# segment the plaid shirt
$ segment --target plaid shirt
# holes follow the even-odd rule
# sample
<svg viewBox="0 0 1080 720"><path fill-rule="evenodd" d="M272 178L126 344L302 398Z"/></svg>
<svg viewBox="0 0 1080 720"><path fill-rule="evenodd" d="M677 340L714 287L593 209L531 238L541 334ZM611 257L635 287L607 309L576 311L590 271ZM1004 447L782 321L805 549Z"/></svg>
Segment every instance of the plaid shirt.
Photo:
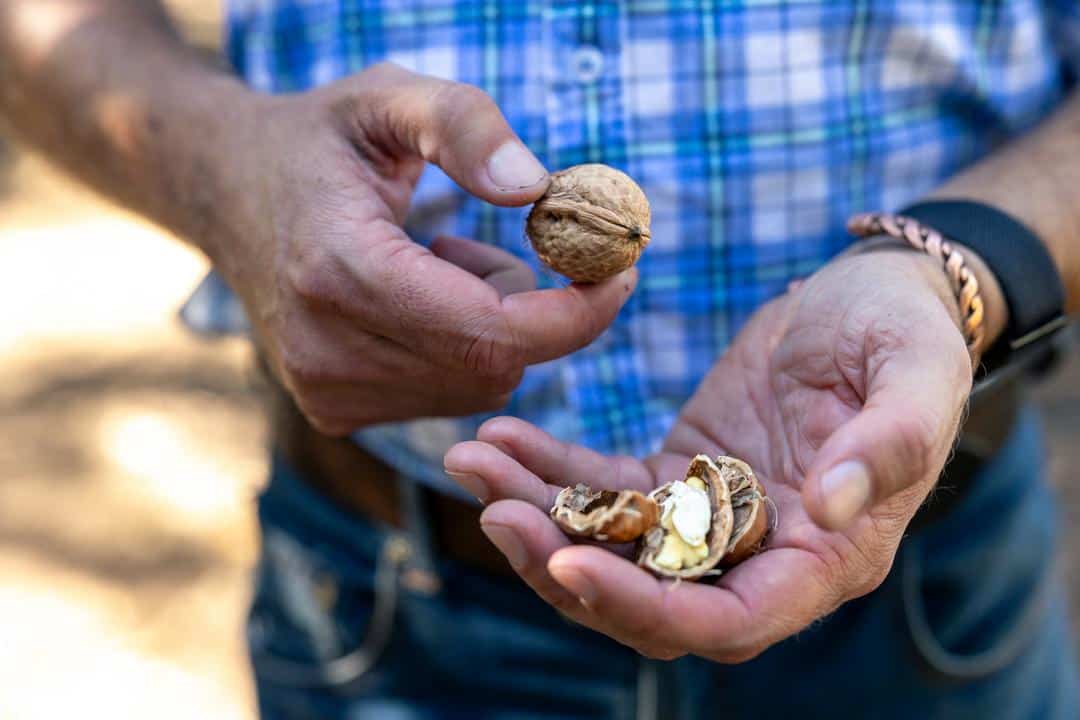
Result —
<svg viewBox="0 0 1080 720"><path fill-rule="evenodd" d="M528 419L560 437L609 453L645 454L656 449L695 386L755 309L846 247L845 218L855 210L895 209L1040 120L1062 100L1080 66L1080 9L1071 0L937 0L643 0L582 2L565 0L229 0L228 45L235 68L252 86L268 92L304 91L387 59L416 71L479 86L493 97L524 142L552 170L581 162L602 162L621 168L640 183L652 203L653 240L640 261L641 283L611 328L596 343L566 358L529 369L507 412ZM432 167L419 184L407 229L419 243L443 231L499 245L537 265L522 239L525 209L498 209L468 196ZM440 458L452 442L472 438L483 417L409 422L363 430L354 439L405 473L446 489ZM243 317L222 283L212 275L184 310L189 323L202 329L233 330ZM541 272L542 285L560 282Z"/></svg>

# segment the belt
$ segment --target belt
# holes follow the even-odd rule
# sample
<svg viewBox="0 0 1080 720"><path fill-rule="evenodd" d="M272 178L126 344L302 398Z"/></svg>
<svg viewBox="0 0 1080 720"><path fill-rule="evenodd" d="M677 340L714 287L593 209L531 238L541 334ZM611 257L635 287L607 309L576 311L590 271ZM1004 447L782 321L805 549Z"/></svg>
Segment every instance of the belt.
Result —
<svg viewBox="0 0 1080 720"><path fill-rule="evenodd" d="M314 488L338 506L356 515L397 527L404 526L400 480L392 469L348 439L329 438L319 433L305 420L289 395L259 362L259 384L268 407L273 448ZM1020 380L1012 380L995 385L992 391L974 395L953 455L945 468L936 490L916 514L908 529L914 531L940 520L963 498L983 465L1006 440L1016 419L1022 396ZM516 577L506 560L479 529L480 508L424 487L419 488L434 549L440 556L492 573Z"/></svg>
<svg viewBox="0 0 1080 720"><path fill-rule="evenodd" d="M256 383L269 415L271 446L309 485L339 507L357 516L402 529L406 523L401 480L394 470L346 438L331 438L318 433L301 414L290 396L270 374L263 363L259 361ZM434 549L439 556L488 572L517 578L503 555L493 546L480 529L480 507L419 485L415 491L422 496L418 505L424 509L425 521Z"/></svg>

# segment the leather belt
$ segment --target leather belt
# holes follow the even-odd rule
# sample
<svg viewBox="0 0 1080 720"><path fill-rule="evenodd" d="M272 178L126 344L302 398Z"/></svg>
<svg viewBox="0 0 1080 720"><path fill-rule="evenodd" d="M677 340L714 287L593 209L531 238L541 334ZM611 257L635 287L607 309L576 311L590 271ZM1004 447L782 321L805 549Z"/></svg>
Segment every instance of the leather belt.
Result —
<svg viewBox="0 0 1080 720"><path fill-rule="evenodd" d="M393 470L348 439L329 438L319 433L306 421L287 393L260 362L259 374L270 420L273 447L310 485L340 507L359 516L397 527L403 527L399 479ZM1006 440L1017 416L1022 396L1019 379L997 384L991 392L974 396L953 456L943 472L938 489L917 513L909 528L914 531L941 519L963 498L984 463ZM505 559L482 533L479 522L481 508L426 488L422 489L430 534L437 554L466 565L502 575L516 576Z"/></svg>
<svg viewBox="0 0 1080 720"><path fill-rule="evenodd" d="M268 412L272 448L311 486L338 506L355 515L398 528L404 527L400 481L395 471L347 438L331 438L318 433L301 414L292 399L259 361L257 383ZM454 560L477 569L516 578L516 574L500 552L493 546L480 529L479 519L482 508L425 487L417 487L422 496L428 528L436 553L443 558Z"/></svg>

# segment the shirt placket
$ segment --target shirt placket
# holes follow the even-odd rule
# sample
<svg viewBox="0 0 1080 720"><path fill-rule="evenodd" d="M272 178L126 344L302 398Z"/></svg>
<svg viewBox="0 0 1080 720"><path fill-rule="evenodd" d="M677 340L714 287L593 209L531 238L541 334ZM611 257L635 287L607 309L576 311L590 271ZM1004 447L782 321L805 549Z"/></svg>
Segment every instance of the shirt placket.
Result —
<svg viewBox="0 0 1080 720"><path fill-rule="evenodd" d="M554 170L581 163L600 162L626 169L628 137L621 68L625 17L620 2L583 2L555 1L545 4L545 70L548 135L546 165ZM635 311L630 303L610 329L594 342L566 359L561 366L571 412L577 426L576 440L598 449L630 452L643 446L644 404L640 372L627 327Z"/></svg>
<svg viewBox="0 0 1080 720"><path fill-rule="evenodd" d="M544 24L546 57L545 76L547 104L549 164L555 169L583 162L606 162L617 165L625 156L625 139L621 136L623 107L617 70L619 66L621 10L617 2L574 2L559 0L546 3Z"/></svg>

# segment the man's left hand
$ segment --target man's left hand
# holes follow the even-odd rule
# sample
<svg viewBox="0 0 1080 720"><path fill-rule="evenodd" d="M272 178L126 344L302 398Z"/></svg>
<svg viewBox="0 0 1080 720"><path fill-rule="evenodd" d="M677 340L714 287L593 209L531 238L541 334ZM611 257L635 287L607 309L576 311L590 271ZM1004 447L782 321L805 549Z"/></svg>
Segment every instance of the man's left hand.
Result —
<svg viewBox="0 0 1080 720"><path fill-rule="evenodd" d="M444 458L448 473L490 506L482 514L482 527L522 577L543 598L570 617L652 657L672 658L691 653L726 663L747 660L847 602L876 588L888 573L904 530L936 481L950 452L971 385L971 363L958 326L957 306L942 270L924 255L898 250L842 257L756 313L702 383L677 420L660 453L641 461L625 457L611 458L561 442L521 420L498 417L482 426L477 441L455 445ZM650 489L683 476L691 457L699 453L735 455L751 464L778 509L778 523L762 552L722 575L715 585L661 581L616 552L589 545L572 545L546 514L560 488L582 482L594 487Z"/></svg>

